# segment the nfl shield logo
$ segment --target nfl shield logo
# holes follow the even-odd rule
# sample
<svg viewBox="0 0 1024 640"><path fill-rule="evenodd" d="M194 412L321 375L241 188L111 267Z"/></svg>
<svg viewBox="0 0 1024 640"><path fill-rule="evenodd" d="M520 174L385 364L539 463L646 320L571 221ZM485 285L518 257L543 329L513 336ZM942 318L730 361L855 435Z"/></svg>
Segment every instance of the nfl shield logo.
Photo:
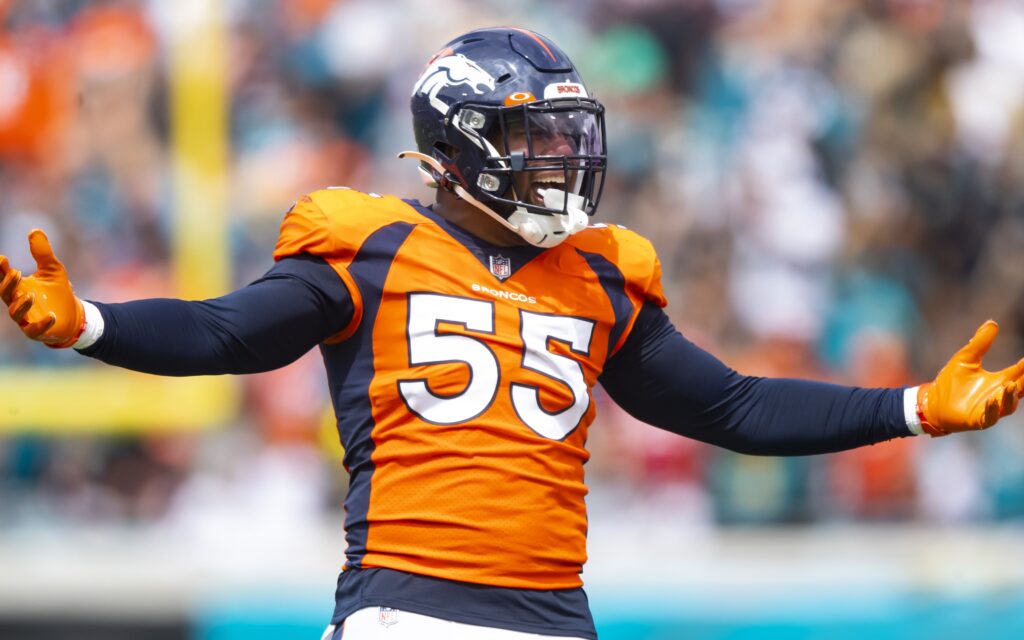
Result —
<svg viewBox="0 0 1024 640"><path fill-rule="evenodd" d="M511 260L503 256L499 255L497 256L489 256L490 271L493 275L501 280L507 279L511 274Z"/></svg>
<svg viewBox="0 0 1024 640"><path fill-rule="evenodd" d="M388 627L392 626L398 622L399 611L400 610L388 607L380 607L378 615L378 623L383 626Z"/></svg>

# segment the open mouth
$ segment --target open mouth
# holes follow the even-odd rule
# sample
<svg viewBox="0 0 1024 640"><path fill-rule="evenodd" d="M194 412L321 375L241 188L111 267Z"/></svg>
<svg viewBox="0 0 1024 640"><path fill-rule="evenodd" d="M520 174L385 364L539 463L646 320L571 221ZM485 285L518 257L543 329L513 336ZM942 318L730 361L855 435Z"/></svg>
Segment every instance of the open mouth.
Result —
<svg viewBox="0 0 1024 640"><path fill-rule="evenodd" d="M567 188L563 180L545 179L531 182L528 194L531 202L538 205L544 205L544 194L547 189L556 189L564 191Z"/></svg>

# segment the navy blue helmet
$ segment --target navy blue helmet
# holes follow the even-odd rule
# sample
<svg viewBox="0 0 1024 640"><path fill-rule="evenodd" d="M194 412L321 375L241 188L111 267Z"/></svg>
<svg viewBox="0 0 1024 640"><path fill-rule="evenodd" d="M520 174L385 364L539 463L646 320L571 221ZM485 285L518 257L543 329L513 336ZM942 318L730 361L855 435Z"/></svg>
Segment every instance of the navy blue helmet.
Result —
<svg viewBox="0 0 1024 640"><path fill-rule="evenodd" d="M603 106L590 95L571 60L549 39L533 32L514 28L489 28L472 31L453 40L432 57L416 83L411 100L415 138L426 169L436 183L485 206L503 219L544 216L565 216L575 210L575 223L593 214L600 200L607 158ZM523 172L536 177L546 189L537 189L543 196L530 198L528 181L514 179Z"/></svg>

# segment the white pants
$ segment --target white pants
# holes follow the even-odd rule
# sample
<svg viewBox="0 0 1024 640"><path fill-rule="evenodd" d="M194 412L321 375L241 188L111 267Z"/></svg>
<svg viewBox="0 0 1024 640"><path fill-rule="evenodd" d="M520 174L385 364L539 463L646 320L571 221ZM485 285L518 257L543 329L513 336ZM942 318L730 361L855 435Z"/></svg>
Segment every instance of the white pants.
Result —
<svg viewBox="0 0 1024 640"><path fill-rule="evenodd" d="M321 640L536 640L540 639L583 640L579 638L535 634L461 623L385 607L368 607L354 612L340 626L332 625L327 628Z"/></svg>

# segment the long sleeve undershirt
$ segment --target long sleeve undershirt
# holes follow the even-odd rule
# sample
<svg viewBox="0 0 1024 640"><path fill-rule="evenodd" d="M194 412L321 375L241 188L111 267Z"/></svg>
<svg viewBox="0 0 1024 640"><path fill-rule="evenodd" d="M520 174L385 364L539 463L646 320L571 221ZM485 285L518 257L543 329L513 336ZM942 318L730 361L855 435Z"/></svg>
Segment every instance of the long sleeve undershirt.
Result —
<svg viewBox="0 0 1024 640"><path fill-rule="evenodd" d="M249 285L222 297L204 301L186 301L174 299L149 299L117 304L96 304L104 318L104 332L99 341L81 353L119 367L166 376L182 376L255 373L272 370L289 364L346 326L354 313L351 297L337 274L320 258L304 255L280 260L265 276Z"/></svg>
<svg viewBox="0 0 1024 640"><path fill-rule="evenodd" d="M644 306L626 343L607 363L599 381L614 401L637 419L681 435L743 453L762 455L801 455L834 452L910 435L902 404L902 389L866 389L796 379L764 378L741 375L681 336L661 309L649 303Z"/></svg>
<svg viewBox="0 0 1024 640"><path fill-rule="evenodd" d="M901 389L864 389L799 380L748 377L737 373L681 336L660 308L648 303L641 311L628 340L606 364L600 382L612 398L630 414L647 423L695 439L744 453L767 455L804 455L852 448L910 434L904 419ZM97 343L81 353L113 365L149 373L172 376L252 373L275 369L293 361L346 326L354 313L351 297L337 274L323 260L308 255L281 260L261 279L224 297L198 302L158 298L119 304L96 304L104 319L104 334Z"/></svg>

